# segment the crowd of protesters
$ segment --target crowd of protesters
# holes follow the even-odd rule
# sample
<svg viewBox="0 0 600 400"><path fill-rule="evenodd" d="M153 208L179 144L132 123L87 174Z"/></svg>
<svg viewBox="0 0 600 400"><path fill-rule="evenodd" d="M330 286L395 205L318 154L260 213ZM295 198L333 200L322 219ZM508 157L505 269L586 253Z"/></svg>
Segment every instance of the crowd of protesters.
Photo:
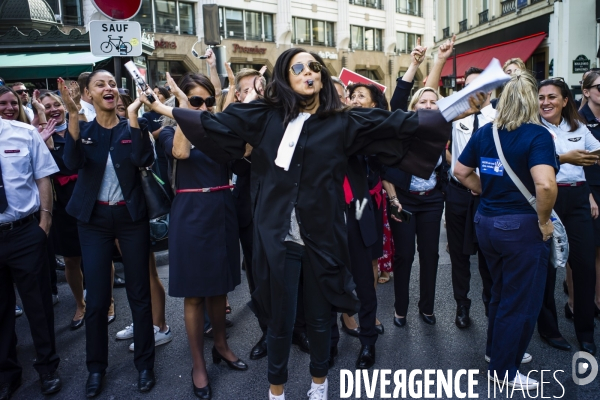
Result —
<svg viewBox="0 0 600 400"><path fill-rule="evenodd" d="M507 60L503 70L511 77L493 100L491 91L469 98L469 110L448 123L438 109L440 73L455 44L452 39L441 45L425 86L412 94L415 74L428 50L418 45L411 54L411 65L398 82L390 104L377 86L361 82L346 86L329 72L320 56L297 47L283 52L277 60L268 85L261 70L243 69L234 75L227 63L229 88L221 88L212 51L205 53L211 74L188 73L177 83L167 73L167 84L149 93L129 94L108 71L96 70L68 83L58 78L58 91L29 91L22 82L0 84L0 399L8 399L20 387L22 370L16 355L15 318L25 312L30 324L42 394L58 393L62 385L58 371L60 349L56 349L53 305L59 300L56 285L57 254L61 259L76 308L69 328L86 332L87 397L96 397L103 389L108 362L108 325L115 320L113 287L125 285L133 322L115 335L118 340L130 340L141 393L155 386L154 348L174 340L165 315L165 290L158 276L140 170L152 169L172 198L169 220L169 296L184 298L184 321L192 359L191 380L194 394L201 399L213 397L204 354L204 337L213 338L212 361L241 372L253 367L236 355L236 344L227 342L228 294L240 284L242 259L261 336L248 356L252 360L268 357L269 400L284 400L291 344L310 354L310 400L328 399L328 373L338 353L339 329L361 341L354 368L367 370L376 364L376 342L390 316L378 315L377 285L394 280L394 329L406 329L411 271L417 250L419 254L419 316L426 324L436 325L435 298L441 224L446 225L456 311L455 324L460 330L470 327L470 256L476 254L483 287L482 299L489 322L485 356L492 382L508 377L509 387L536 389L538 382L519 373L519 366L534 359L526 351L537 323L540 338L558 350L572 349L560 333L554 293L556 270L550 260L553 208L566 227L570 250L564 287L570 298L564 307L565 317L573 319L579 350L595 355L594 317L600 315L600 141L600 71L592 68L582 76L583 99L578 103L562 77L536 81L519 58ZM538 202L534 210L506 170L511 168ZM114 255L122 257L126 278L114 274ZM484 71L473 66L464 74L467 86Z"/></svg>

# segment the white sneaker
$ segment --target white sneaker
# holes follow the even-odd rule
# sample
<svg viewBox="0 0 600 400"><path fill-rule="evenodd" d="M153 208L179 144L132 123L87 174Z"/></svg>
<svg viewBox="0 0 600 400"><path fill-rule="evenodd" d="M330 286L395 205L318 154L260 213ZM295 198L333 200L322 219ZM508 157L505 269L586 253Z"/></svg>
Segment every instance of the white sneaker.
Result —
<svg viewBox="0 0 600 400"><path fill-rule="evenodd" d="M117 331L116 338L118 340L124 340L133 338L134 334L133 327L133 322L132 324L126 327L122 330L118 332Z"/></svg>
<svg viewBox="0 0 600 400"><path fill-rule="evenodd" d="M513 387L517 390L527 390L536 389L538 386L538 381L532 378L529 378L518 371L513 381L506 382L508 387ZM488 378L490 381L502 384L503 380L502 382L499 377L499 379L495 379L488 370Z"/></svg>
<svg viewBox="0 0 600 400"><path fill-rule="evenodd" d="M283 394L277 396L272 394L270 390L269 391L269 400L285 400L285 393L281 393Z"/></svg>
<svg viewBox="0 0 600 400"><path fill-rule="evenodd" d="M154 330L155 344L155 346L159 346L170 342L173 338L173 336L171 332L169 327L167 325L167 331L165 332L160 332L160 328L157 326L153 326ZM131 343L129 347L129 351L134 351L134 343Z"/></svg>
<svg viewBox="0 0 600 400"><path fill-rule="evenodd" d="M327 378L323 384L316 384L313 382L311 382L311 389L307 392L308 398L310 400L327 400L328 398L328 383Z"/></svg>
<svg viewBox="0 0 600 400"><path fill-rule="evenodd" d="M529 363L532 361L532 357L531 354L525 352L521 362L523 364ZM485 357L485 361L489 363L490 362L490 358L487 354Z"/></svg>

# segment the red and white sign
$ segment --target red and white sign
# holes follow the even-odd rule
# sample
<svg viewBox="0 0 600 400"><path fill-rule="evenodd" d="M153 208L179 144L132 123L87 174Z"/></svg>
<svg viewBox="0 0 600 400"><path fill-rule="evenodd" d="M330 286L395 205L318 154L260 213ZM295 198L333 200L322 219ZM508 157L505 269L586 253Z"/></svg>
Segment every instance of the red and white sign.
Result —
<svg viewBox="0 0 600 400"><path fill-rule="evenodd" d="M101 13L112 20L127 20L133 18L140 11L142 4L142 0L92 0L92 2Z"/></svg>
<svg viewBox="0 0 600 400"><path fill-rule="evenodd" d="M381 84L352 71L342 67L342 70L338 78L347 86L351 84L361 83L368 84L372 84L376 86L385 94L387 87Z"/></svg>

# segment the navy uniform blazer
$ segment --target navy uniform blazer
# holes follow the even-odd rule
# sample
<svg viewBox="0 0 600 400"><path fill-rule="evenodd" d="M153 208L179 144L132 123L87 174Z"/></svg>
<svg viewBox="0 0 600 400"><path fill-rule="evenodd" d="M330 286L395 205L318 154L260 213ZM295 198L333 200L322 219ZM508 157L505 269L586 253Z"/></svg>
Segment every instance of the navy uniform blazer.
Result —
<svg viewBox="0 0 600 400"><path fill-rule="evenodd" d="M342 184L348 167L348 158L357 154L376 155L382 162L405 169L414 175L430 177L451 131L451 124L447 123L438 111L421 111L417 113L391 112L372 108L357 108L325 115L313 114L305 121L291 161L289 171L285 171L274 163L285 130L283 110L271 106L262 101L255 101L247 104L236 103L229 105L225 111L216 114L180 108L173 109L173 116L190 142L219 163L242 158L246 143L252 144L251 193L254 226L253 260L256 288L252 296L259 315L267 321L271 318L271 307L281 299L271 299L271 286L284 284L285 278L286 236L289 232L291 211L295 210L310 269L314 275L323 294L336 311L356 313L361 305L353 292L355 286L348 268L350 262L344 213L346 206Z"/></svg>
<svg viewBox="0 0 600 400"><path fill-rule="evenodd" d="M589 107L589 104L586 104L579 112L581 116L585 119L587 127L596 139L600 141L600 124ZM600 166L596 164L584 168L586 180L589 185L600 185Z"/></svg>
<svg viewBox="0 0 600 400"><path fill-rule="evenodd" d="M113 129L105 129L98 124L95 119L91 122L80 122L80 137L76 142L67 132L63 159L67 168L78 171L78 178L70 201L67 206L67 212L82 222L88 222L94 209L105 170L109 151L119 183L129 212L133 221L139 220L147 216L145 200L140 180L139 167L147 167L153 164L154 154L146 124L140 123L141 129L131 128L127 119L121 118L119 122Z"/></svg>

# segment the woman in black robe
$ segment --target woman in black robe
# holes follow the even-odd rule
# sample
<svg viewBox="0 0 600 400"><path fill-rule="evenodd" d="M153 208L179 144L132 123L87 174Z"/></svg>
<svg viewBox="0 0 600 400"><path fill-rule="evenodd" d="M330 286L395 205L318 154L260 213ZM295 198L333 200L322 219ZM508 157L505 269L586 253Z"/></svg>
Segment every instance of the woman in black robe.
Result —
<svg viewBox="0 0 600 400"><path fill-rule="evenodd" d="M175 119L190 142L216 161L224 162L242 158L246 153L246 143L252 146L252 205L254 220L254 276L257 288L252 295L257 310L268 322L268 344L270 395L277 400L283 398L283 385L287 380L287 366L294 322L298 282L302 272L306 315L311 356L310 370L313 380L308 396L312 399L326 399L330 333L330 314L332 310L354 314L359 310L359 303L353 292L355 286L348 270L349 262L344 211L345 207L343 183L349 157L356 154L377 154L382 162L406 170L412 174L426 178L431 174L451 131L451 125L445 121L439 111L395 112L367 108L347 109L343 108L329 73L319 55L294 47L282 53L276 62L273 77L263 99L245 104L232 104L223 112L218 114L167 107L157 102L150 104L142 95L142 100L154 110ZM181 103L186 102L187 98L169 78L169 83ZM482 95L476 101L472 100L470 114L477 111L476 104L484 102Z"/></svg>

